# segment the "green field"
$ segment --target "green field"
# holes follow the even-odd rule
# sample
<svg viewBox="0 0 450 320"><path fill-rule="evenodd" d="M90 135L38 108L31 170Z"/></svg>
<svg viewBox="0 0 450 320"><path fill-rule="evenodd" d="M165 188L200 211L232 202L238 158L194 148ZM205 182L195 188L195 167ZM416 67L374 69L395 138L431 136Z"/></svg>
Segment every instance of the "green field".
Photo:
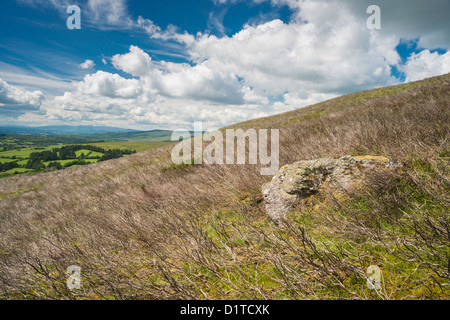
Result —
<svg viewBox="0 0 450 320"><path fill-rule="evenodd" d="M0 173L0 178L3 178L15 175L17 171L17 174L24 174L30 172L34 171L33 170L19 167L20 168L15 168L7 171L1 172Z"/></svg>
<svg viewBox="0 0 450 320"><path fill-rule="evenodd" d="M29 137L25 137L23 141L17 138L0 137L0 145L2 145L4 151L0 151L0 166L16 162L18 167L10 169L7 167L0 168L0 178L2 178L18 174L30 174L47 170L53 170L56 168L47 168L52 163L60 163L63 168L73 167L81 165L83 163L75 163L71 166L70 163L83 160L87 163L96 163L105 155L103 152L88 150L93 146L97 147L106 152L109 150L125 150L141 152L158 148L173 142L153 141L133 141L103 142L83 144L56 144L50 145L45 139L45 137L40 137L37 141L43 145L34 144L28 141ZM32 153L39 153L45 151L51 151L56 148L60 149L69 146L76 146L84 148L76 151L70 159L61 156L60 152L58 152L58 160L46 161L42 160L42 168L34 170L30 168L29 160ZM124 157L130 154L123 154Z"/></svg>
<svg viewBox="0 0 450 320"><path fill-rule="evenodd" d="M28 161L28 159L26 159L18 161L18 164L21 165L26 165Z"/></svg>
<svg viewBox="0 0 450 320"><path fill-rule="evenodd" d="M76 159L66 159L68 160L63 160L49 161L43 162L45 166L46 164L48 167L49 163L55 162L58 162L62 164L60 165L63 165L70 162L74 161Z"/></svg>
<svg viewBox="0 0 450 320"><path fill-rule="evenodd" d="M22 168L15 168L13 169L12 169L8 171L3 172L3 173L10 174L12 173L13 175L15 171L16 172L22 173L31 171L30 169Z"/></svg>
<svg viewBox="0 0 450 320"><path fill-rule="evenodd" d="M172 143L174 142L154 141L120 141L118 142L109 142L93 143L89 145L91 145L100 147L106 149L130 149L138 151L136 152L141 152L158 148Z"/></svg>
<svg viewBox="0 0 450 320"><path fill-rule="evenodd" d="M16 161L16 159L4 158L0 158L0 163L4 163Z"/></svg>
<svg viewBox="0 0 450 320"><path fill-rule="evenodd" d="M103 156L103 153L94 151L88 150L83 149L76 152L77 159L78 158L80 158L83 153L85 158L85 159L90 158L95 158ZM93 143L92 145L94 145Z"/></svg>
<svg viewBox="0 0 450 320"><path fill-rule="evenodd" d="M10 158L12 159L15 155L16 159L25 159L29 158L30 154L34 152L38 152L52 150L53 148L57 148L62 146L64 145L51 145L53 146L41 147L34 147L17 149L5 151L0 152L0 157L5 158Z"/></svg>

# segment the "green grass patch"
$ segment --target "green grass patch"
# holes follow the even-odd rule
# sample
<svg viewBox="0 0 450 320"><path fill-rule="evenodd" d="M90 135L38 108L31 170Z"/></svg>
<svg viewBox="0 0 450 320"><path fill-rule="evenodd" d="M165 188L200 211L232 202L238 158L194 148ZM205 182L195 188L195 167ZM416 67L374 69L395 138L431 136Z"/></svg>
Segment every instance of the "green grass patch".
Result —
<svg viewBox="0 0 450 320"><path fill-rule="evenodd" d="M33 170L24 168L17 167L19 168L14 168L10 170L6 171L0 173L0 178L4 178L16 175L17 174L24 174L33 172Z"/></svg>
<svg viewBox="0 0 450 320"><path fill-rule="evenodd" d="M14 168L10 170L3 172L7 174L16 173L14 172L22 173L32 171L31 169L22 168L18 167L20 168Z"/></svg>
<svg viewBox="0 0 450 320"><path fill-rule="evenodd" d="M54 162L58 162L62 165L65 165L66 164L74 161L78 159L67 159L65 160L58 160L43 162L44 165L47 166L51 163Z"/></svg>
<svg viewBox="0 0 450 320"><path fill-rule="evenodd" d="M1 158L0 159L0 163L5 163L17 161L17 159Z"/></svg>
<svg viewBox="0 0 450 320"><path fill-rule="evenodd" d="M299 122L308 120L322 117L330 113L329 112L324 110L322 111L311 112L309 113L304 115L297 118L294 118L289 121L293 122Z"/></svg>
<svg viewBox="0 0 450 320"><path fill-rule="evenodd" d="M172 143L174 142L146 141L123 141L121 142L109 142L93 143L88 145L98 146L105 149L119 149L123 150L127 149L132 150L136 150L136 152L141 152L156 149Z"/></svg>
<svg viewBox="0 0 450 320"><path fill-rule="evenodd" d="M172 172L182 172L184 171L191 166L194 165L194 159L191 159L191 163L185 164L187 163L175 164L171 164L170 166L162 168L160 171L161 173Z"/></svg>
<svg viewBox="0 0 450 320"><path fill-rule="evenodd" d="M63 145L54 145L46 147L39 148L41 147L25 148L18 150L17 149L13 150L4 151L0 152L0 157L9 158L15 157L19 159L24 159L29 158L30 154L34 152L39 152L51 150L55 148L61 147Z"/></svg>
<svg viewBox="0 0 450 320"><path fill-rule="evenodd" d="M79 158L84 154L85 159L88 158L100 157L103 156L103 153L89 150L85 149L74 152L75 153L77 158Z"/></svg>

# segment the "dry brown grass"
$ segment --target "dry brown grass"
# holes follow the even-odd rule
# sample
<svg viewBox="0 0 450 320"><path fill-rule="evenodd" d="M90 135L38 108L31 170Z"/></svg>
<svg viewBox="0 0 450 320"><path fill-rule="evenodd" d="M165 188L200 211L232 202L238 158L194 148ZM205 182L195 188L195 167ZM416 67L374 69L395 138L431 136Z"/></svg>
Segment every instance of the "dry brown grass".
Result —
<svg viewBox="0 0 450 320"><path fill-rule="evenodd" d="M382 155L405 163L409 169L407 177L400 181L373 178L374 191L363 198L325 208L299 206L291 215L285 225L275 226L265 215L259 187L270 178L259 175L259 165L192 166L171 170L170 146L111 161L60 171L0 180L0 297L12 299L54 298L59 299L252 299L341 298L358 299L449 298L449 202L450 74L416 83L354 94L281 115L237 124L233 128L280 128L280 164L322 157L340 157L344 155ZM381 265L385 279L383 292L366 290L364 275L369 264ZM83 290L69 291L66 287L66 270L71 264L82 267Z"/></svg>

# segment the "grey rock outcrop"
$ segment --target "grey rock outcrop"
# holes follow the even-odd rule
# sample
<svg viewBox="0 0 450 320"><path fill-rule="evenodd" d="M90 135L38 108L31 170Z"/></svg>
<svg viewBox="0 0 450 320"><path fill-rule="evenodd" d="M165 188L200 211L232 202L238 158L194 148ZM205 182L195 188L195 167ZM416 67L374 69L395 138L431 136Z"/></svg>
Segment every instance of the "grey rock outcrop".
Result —
<svg viewBox="0 0 450 320"><path fill-rule="evenodd" d="M367 183L367 174L370 172L394 172L398 173L402 167L401 163L391 161L384 157L370 156L353 157L351 156L345 156L339 159L321 158L321 159L301 161L282 167L272 179L269 183L264 184L262 187L267 212L271 219L277 222L283 219L289 211L298 201L318 192L322 191L325 187L337 194L347 194L362 189Z"/></svg>

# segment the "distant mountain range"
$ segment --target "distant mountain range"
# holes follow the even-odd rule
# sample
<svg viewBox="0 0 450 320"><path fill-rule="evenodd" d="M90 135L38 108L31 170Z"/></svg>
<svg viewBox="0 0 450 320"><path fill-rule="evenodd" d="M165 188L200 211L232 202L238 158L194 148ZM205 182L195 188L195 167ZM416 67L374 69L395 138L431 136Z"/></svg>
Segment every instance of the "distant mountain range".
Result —
<svg viewBox="0 0 450 320"><path fill-rule="evenodd" d="M131 129L125 129L116 127L100 126L43 126L37 127L15 126L0 126L0 134L14 136L36 136L50 138L56 138L63 139L60 141L65 141L69 138L73 138L77 141L82 142L87 140L90 141L171 141L172 131L166 130L158 130L142 131Z"/></svg>
<svg viewBox="0 0 450 320"><path fill-rule="evenodd" d="M89 125L87 126L41 126L37 127L17 126L0 126L0 134L12 134L16 135L25 134L89 134L102 133L125 132L139 132L138 130L130 129L126 129L114 127L104 126L95 126Z"/></svg>

